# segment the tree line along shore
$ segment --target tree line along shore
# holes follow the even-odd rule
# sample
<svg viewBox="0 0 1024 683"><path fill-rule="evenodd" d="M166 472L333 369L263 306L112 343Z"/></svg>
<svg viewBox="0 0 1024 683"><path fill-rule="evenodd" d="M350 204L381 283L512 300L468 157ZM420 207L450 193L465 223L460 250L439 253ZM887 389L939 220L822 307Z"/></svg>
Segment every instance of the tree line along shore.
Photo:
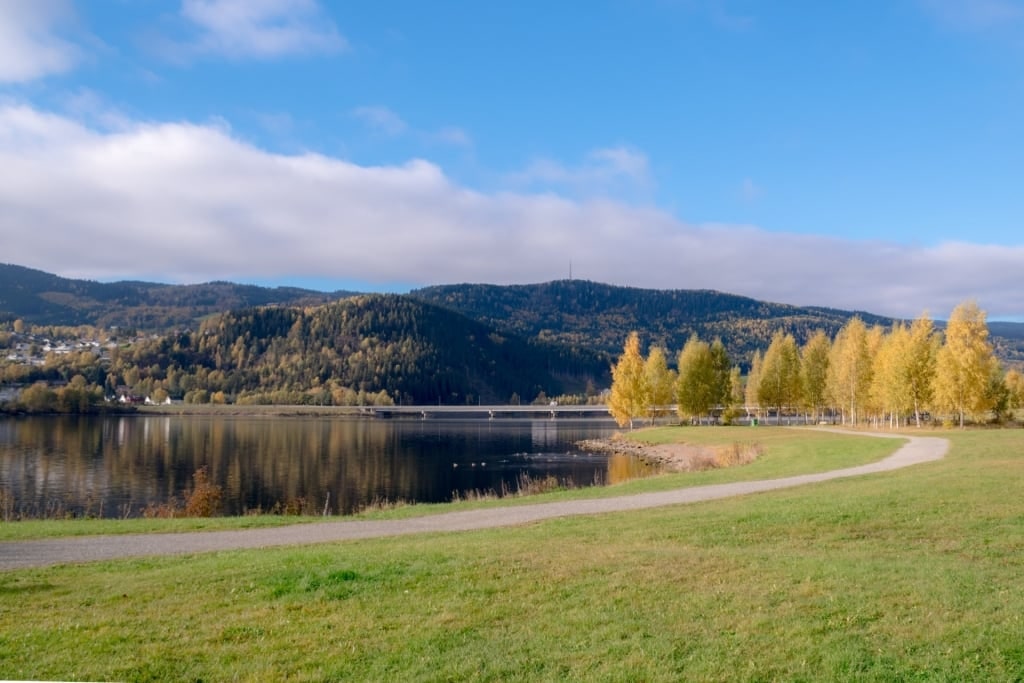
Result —
<svg viewBox="0 0 1024 683"><path fill-rule="evenodd" d="M728 424L742 415L758 418L770 415L801 414L814 421L827 417L846 425L866 424L896 427L939 419L943 424L964 426L967 422L1002 422L1024 405L1024 375L1014 367L1005 371L993 352L984 312L971 300L956 306L943 332L939 333L926 313L909 324L898 322L889 327L867 325L856 315L832 338L819 330L800 347L792 335L777 330L765 352L755 351L749 372L744 377L738 365L733 364L720 339L708 343L693 335L678 354L676 368L669 367L667 350L654 346L643 356L639 332L630 333L613 371L613 380L608 399L609 410L620 426L633 426L638 420L655 420L673 405L681 420L719 419Z"/></svg>
<svg viewBox="0 0 1024 683"><path fill-rule="evenodd" d="M629 334L619 359L564 347L545 347L502 336L483 326L458 327L466 320L429 306L396 297L366 297L308 310L271 308L231 312L206 322L199 331L129 337L127 331L99 333L86 345L60 347L29 363L12 352L0 365L0 411L39 413L81 413L128 410L147 401L170 411L205 405L332 407L408 404L544 403L605 403L621 426L666 415L670 406L681 420L731 422L742 416L752 419L798 414L809 420L827 419L845 424L921 424L930 419L959 424L1005 420L1024 404L1024 380L1018 368L1003 368L994 351L983 311L972 301L958 306L941 332L925 314L911 323L869 324L854 316L832 336L819 329L799 344L792 333L777 329L767 347L739 360L732 357L719 337L709 343L693 334L675 357L657 344L642 354L639 331ZM32 328L19 321L0 331L0 347L19 348L43 345L43 334L86 334L72 328Z"/></svg>

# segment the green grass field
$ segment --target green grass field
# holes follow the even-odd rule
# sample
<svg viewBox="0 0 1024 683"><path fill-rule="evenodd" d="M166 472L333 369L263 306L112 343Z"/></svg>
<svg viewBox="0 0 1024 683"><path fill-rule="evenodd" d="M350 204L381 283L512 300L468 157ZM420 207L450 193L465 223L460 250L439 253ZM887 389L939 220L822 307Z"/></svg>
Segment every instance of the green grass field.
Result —
<svg viewBox="0 0 1024 683"><path fill-rule="evenodd" d="M937 432L954 444L945 460L904 470L727 500L644 511L562 519L511 529L97 564L0 573L0 677L109 680L646 680L859 680L1021 680L1024 669L1024 430ZM782 467L783 436L754 467Z"/></svg>

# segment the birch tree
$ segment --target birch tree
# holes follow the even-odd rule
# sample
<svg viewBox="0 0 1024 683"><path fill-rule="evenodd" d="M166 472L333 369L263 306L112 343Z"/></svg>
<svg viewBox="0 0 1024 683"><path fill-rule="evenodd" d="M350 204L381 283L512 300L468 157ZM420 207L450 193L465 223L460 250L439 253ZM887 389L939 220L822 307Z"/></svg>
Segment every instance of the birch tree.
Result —
<svg viewBox="0 0 1024 683"><path fill-rule="evenodd" d="M715 376L711 348L707 343L700 340L696 335L692 335L684 346L678 357L677 408L680 418L698 418L708 413L715 404Z"/></svg>
<svg viewBox="0 0 1024 683"><path fill-rule="evenodd" d="M823 330L818 330L808 339L801 352L801 375L803 387L803 404L810 412L815 422L819 420L828 401L827 385L829 361L831 342Z"/></svg>
<svg viewBox="0 0 1024 683"><path fill-rule="evenodd" d="M739 366L734 366L730 369L729 376L729 399L726 409L723 414L723 424L732 424L736 418L740 415L739 407L743 405L745 399L744 386L740 368Z"/></svg>
<svg viewBox="0 0 1024 683"><path fill-rule="evenodd" d="M762 361L760 381L757 394L759 403L768 408L775 407L780 418L783 408L799 405L801 397L800 361L798 348L793 335L776 331Z"/></svg>
<svg viewBox="0 0 1024 683"><path fill-rule="evenodd" d="M646 414L649 391L644 370L644 362L641 352L638 332L630 332L624 345L623 354L612 369L613 383L609 394L608 405L609 411L620 427L628 425L632 430L633 420Z"/></svg>
<svg viewBox="0 0 1024 683"><path fill-rule="evenodd" d="M853 424L857 422L860 410L867 396L870 387L871 361L868 354L866 326L859 317L855 316L838 333L833 343L829 358L828 387L829 394L834 404L840 408L844 425L848 421Z"/></svg>
<svg viewBox="0 0 1024 683"><path fill-rule="evenodd" d="M676 382L676 373L669 368L664 350L659 347L652 347L644 363L644 371L648 393L647 400L649 415L652 425L660 409L673 402Z"/></svg>
<svg viewBox="0 0 1024 683"><path fill-rule="evenodd" d="M926 311L912 323L909 331L908 364L905 370L905 380L910 397L916 427L921 427L921 412L933 402L937 354L941 342Z"/></svg>
<svg viewBox="0 0 1024 683"><path fill-rule="evenodd" d="M878 365L887 337L885 329L879 325L874 325L867 329L865 341L869 363L869 370L867 380L868 385L863 400L864 409L863 414L865 418L870 418L876 426L883 418L886 408L876 393L871 390L874 382L874 374Z"/></svg>
<svg viewBox="0 0 1024 683"><path fill-rule="evenodd" d="M906 380L909 363L910 334L905 325L898 322L884 338L877 353L873 355L874 365L872 374L871 393L873 404L880 408L882 417L888 416L890 427L899 427L901 416L909 413L912 407L912 401Z"/></svg>
<svg viewBox="0 0 1024 683"><path fill-rule="evenodd" d="M1008 406L1010 410L1018 410L1024 407L1024 375L1016 369L1011 369L1006 374L1004 381L1008 391Z"/></svg>
<svg viewBox="0 0 1024 683"><path fill-rule="evenodd" d="M946 326L944 343L937 355L935 386L935 404L942 410L956 417L962 429L968 414L979 414L991 408L991 398L989 394L990 378L997 363L989 340L985 314L974 301L967 301L957 306L951 314Z"/></svg>

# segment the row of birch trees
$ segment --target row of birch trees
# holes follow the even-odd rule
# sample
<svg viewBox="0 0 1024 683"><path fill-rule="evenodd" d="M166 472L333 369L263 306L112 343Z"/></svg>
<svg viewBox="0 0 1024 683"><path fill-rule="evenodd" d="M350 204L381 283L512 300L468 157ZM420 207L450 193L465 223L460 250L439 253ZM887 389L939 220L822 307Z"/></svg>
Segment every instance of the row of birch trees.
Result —
<svg viewBox="0 0 1024 683"><path fill-rule="evenodd" d="M767 349L755 353L746 377L733 365L720 339L709 344L693 336L678 354L676 369L670 369L664 349L654 347L643 357L638 333L631 333L613 370L613 382L608 401L609 411L621 426L633 426L635 419L653 419L673 406L681 419L697 419L719 413L726 423L745 412L749 416L801 414L814 421L829 418L845 424L868 423L898 427L911 421L919 426L931 414L941 416L945 422L962 426L969 420L983 420L1024 406L1024 376L1016 368L1004 373L990 342L985 313L971 300L956 307L941 333L926 313L909 324L898 322L891 327L867 326L858 316L851 319L833 338L818 330L801 347L792 335L777 330Z"/></svg>

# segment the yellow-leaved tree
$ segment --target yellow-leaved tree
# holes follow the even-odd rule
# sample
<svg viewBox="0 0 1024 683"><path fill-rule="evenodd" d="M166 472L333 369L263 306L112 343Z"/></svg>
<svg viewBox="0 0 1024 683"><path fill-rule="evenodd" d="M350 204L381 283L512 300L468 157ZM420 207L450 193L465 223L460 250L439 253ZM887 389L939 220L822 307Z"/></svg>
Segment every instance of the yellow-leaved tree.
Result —
<svg viewBox="0 0 1024 683"><path fill-rule="evenodd" d="M612 369L612 384L608 400L608 410L620 427L628 425L632 429L634 420L646 414L649 395L643 357L640 350L639 334L634 331L629 334L625 343L622 356Z"/></svg>
<svg viewBox="0 0 1024 683"><path fill-rule="evenodd" d="M1007 372L1004 380L1008 393L1008 408L1011 410L1019 410L1024 408L1024 374L1016 369L1012 369Z"/></svg>
<svg viewBox="0 0 1024 683"><path fill-rule="evenodd" d="M921 412L933 402L937 355L940 345L940 341L933 324L926 311L911 324L908 354L908 364L905 369L905 379L910 397L916 425L921 427Z"/></svg>
<svg viewBox="0 0 1024 683"><path fill-rule="evenodd" d="M818 330L810 337L801 350L801 376L803 387L804 406L811 412L814 421L818 421L821 417L825 407L828 403L827 382L831 341L823 330Z"/></svg>
<svg viewBox="0 0 1024 683"><path fill-rule="evenodd" d="M946 326L944 343L937 355L934 402L939 409L955 416L963 428L967 414L979 414L992 408L992 398L989 388L992 376L998 369L998 363L988 339L989 334L985 314L974 301L967 301L958 305L951 314Z"/></svg>
<svg viewBox="0 0 1024 683"><path fill-rule="evenodd" d="M851 423L856 425L867 399L870 386L872 365L868 350L867 329L863 321L855 315L838 333L833 343L829 358L828 373L828 390L833 403L840 408L844 424Z"/></svg>
<svg viewBox="0 0 1024 683"><path fill-rule="evenodd" d="M680 418L687 419L697 418L708 413L715 404L714 391L714 374L711 348L707 343L700 340L694 333L685 344L678 357L677 410Z"/></svg>
<svg viewBox="0 0 1024 683"><path fill-rule="evenodd" d="M878 407L880 417L888 416L890 427L899 427L903 416L909 414L913 406L908 384L905 380L907 367L909 363L910 333L906 326L901 322L893 325L889 334L885 335L877 352L873 355L874 359L871 387L872 404Z"/></svg>
<svg viewBox="0 0 1024 683"><path fill-rule="evenodd" d="M801 372L799 351L794 337L779 330L773 335L772 340L763 357L760 370L761 374L757 395L759 404L769 409L774 407L780 423L784 408L792 408L800 404L802 397Z"/></svg>
<svg viewBox="0 0 1024 683"><path fill-rule="evenodd" d="M648 394L647 398L648 412L652 425L657 415L673 402L676 379L676 373L668 367L665 351L659 347L652 347L649 352L644 365Z"/></svg>

